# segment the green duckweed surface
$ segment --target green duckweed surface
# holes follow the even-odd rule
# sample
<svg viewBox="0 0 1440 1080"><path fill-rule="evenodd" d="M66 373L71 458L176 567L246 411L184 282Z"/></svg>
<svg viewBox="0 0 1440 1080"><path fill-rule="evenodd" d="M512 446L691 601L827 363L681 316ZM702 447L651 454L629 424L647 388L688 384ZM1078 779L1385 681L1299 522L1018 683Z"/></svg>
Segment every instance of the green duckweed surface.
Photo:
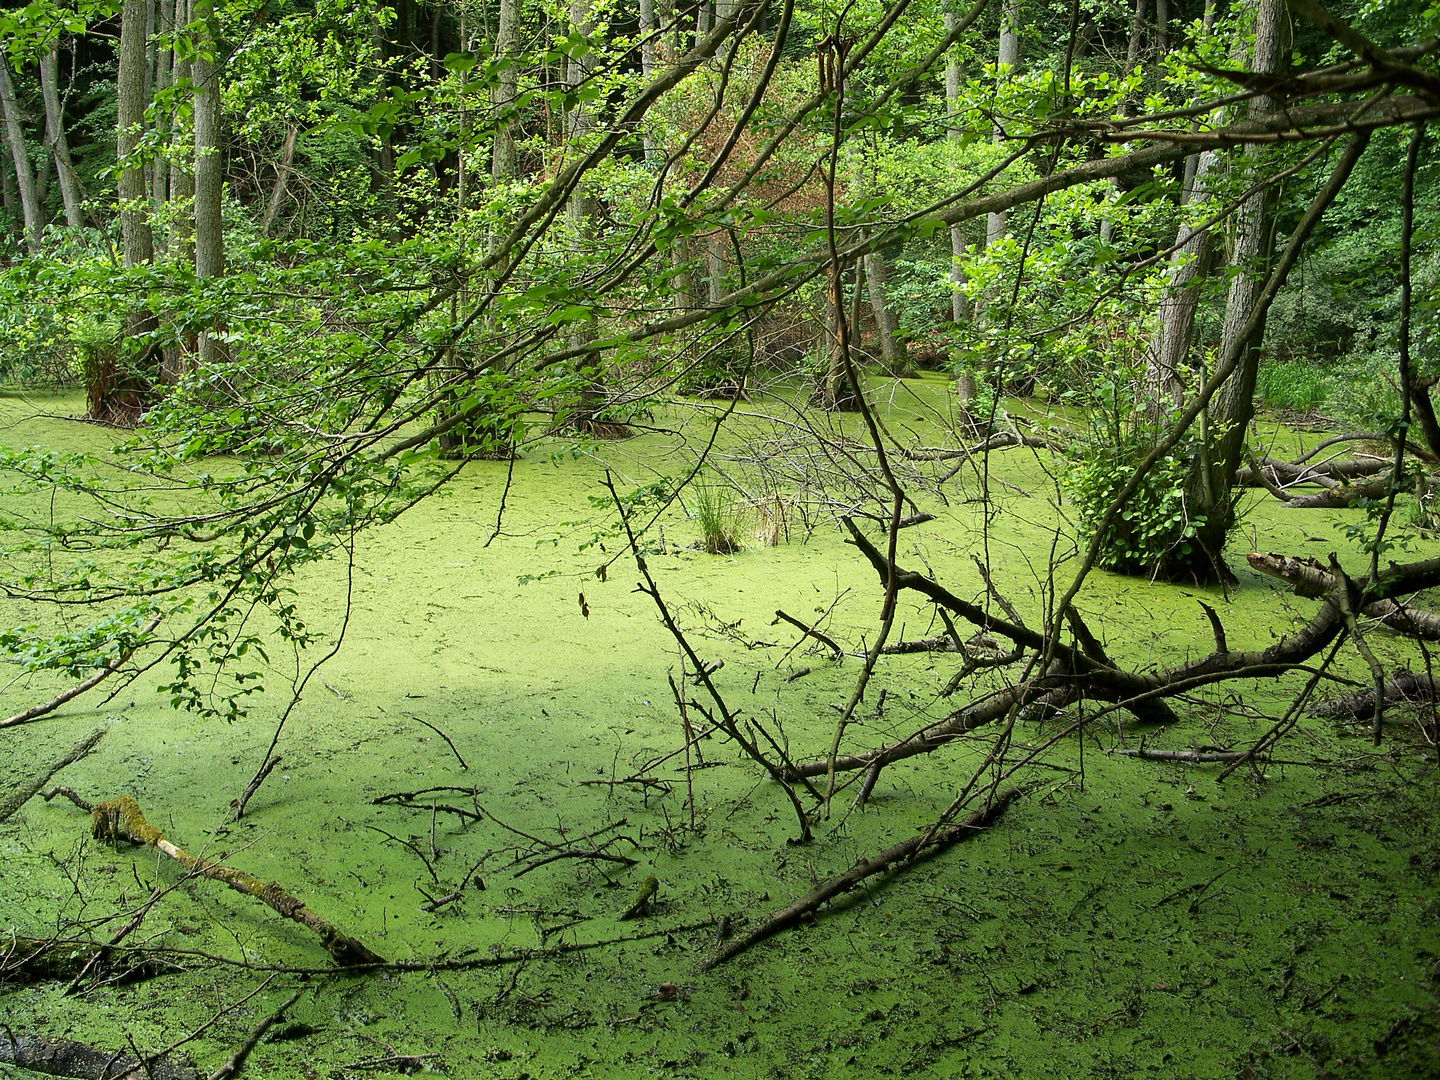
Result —
<svg viewBox="0 0 1440 1080"><path fill-rule="evenodd" d="M233 725L174 712L144 676L107 701L95 690L46 721L0 732L0 785L9 786L103 721L111 727L99 749L60 778L91 800L131 794L175 843L276 882L387 959L472 961L503 953L626 938L630 941L491 967L339 976L244 968L324 968L328 957L310 932L216 882L187 880L152 851L96 845L86 815L64 801L33 800L0 829L0 930L36 937L90 927L99 941L156 885L171 886L130 940L194 952L183 972L66 996L64 981L0 985L0 1017L11 1031L153 1052L212 1022L185 1047L202 1070L215 1069L295 989L306 991L247 1064L251 1077L361 1076L413 1068L448 1077L1420 1077L1440 1074L1440 855L1432 749L1399 717L1379 750L1352 727L1306 719L1262 777L1115 756L1121 746L1243 746L1271 724L1300 679L1231 685L1228 705L1182 703L1180 726L1146 732L1114 718L1058 745L1029 777L1040 782L989 831L889 880L875 879L806 925L702 974L722 916L740 928L935 819L990 748L984 737L888 768L865 811L846 813L848 793L804 847L784 794L718 737L701 743L688 804L683 754L652 770L666 789L607 785L684 743L666 674L679 671L676 650L627 561L589 546L606 466L632 487L683 471L705 434L699 420L685 435L652 434L575 457L545 445L515 465L502 533L490 542L508 466L474 462L443 495L360 539L346 644L311 683L281 738L282 761L237 826L219 827L267 748L296 666L276 647L266 693ZM878 622L878 579L830 523L727 557L694 550L695 524L676 508L663 521L667 546L648 563L733 706L763 720L796 759L822 757L861 662L801 645L776 608L812 622L833 606L825 631L856 650ZM1001 513L984 539L972 475L930 522L904 532L900 558L972 598L985 594L971 556L988 552L997 585L1037 624L1057 518L1045 458L1014 450L993 460ZM1117 660L1165 665L1213 647L1200 599L1219 610L1233 648L1267 643L1313 612L1313 605L1246 571L1228 593L1095 575L1079 603ZM960 703L939 696L959 658L923 654L884 658L845 745L856 749L906 735ZM1321 555L1345 548L1340 515L1260 505L1251 510L1239 548ZM59 416L73 401L3 400L4 443L99 448L107 435ZM332 560L294 583L308 621L333 636L342 614L346 566ZM608 836L633 865L564 857L526 871L524 834L580 851ZM0 715L46 699L64 683L17 679L0 692ZM940 632L912 597L900 609L906 638ZM660 885L645 917L619 921L650 874ZM377 798L449 785L477 791L420 794L416 810ZM420 906L464 886L459 899L430 912ZM1053 730L1030 725L1017 738L1035 745Z"/></svg>

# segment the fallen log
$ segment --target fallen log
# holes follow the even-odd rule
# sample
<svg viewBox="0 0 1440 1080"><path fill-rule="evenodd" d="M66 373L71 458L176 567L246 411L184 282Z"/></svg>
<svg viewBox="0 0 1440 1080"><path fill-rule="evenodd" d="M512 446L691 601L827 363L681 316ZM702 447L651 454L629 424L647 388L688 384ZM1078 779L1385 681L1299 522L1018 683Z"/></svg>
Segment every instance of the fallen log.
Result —
<svg viewBox="0 0 1440 1080"><path fill-rule="evenodd" d="M1115 752L1120 755L1135 757L1143 760L1174 761L1193 763L1211 763L1239 761L1250 755L1249 751L1160 750L1143 749L1120 749Z"/></svg>
<svg viewBox="0 0 1440 1080"><path fill-rule="evenodd" d="M75 1041L16 1035L5 1025L0 1025L0 1062L45 1075L79 1078L85 1080L199 1080L200 1074L188 1061L165 1058L152 1061L142 1061L127 1051L108 1052Z"/></svg>
<svg viewBox="0 0 1440 1080"><path fill-rule="evenodd" d="M1286 581L1293 585L1297 595L1309 598L1320 598L1330 595L1337 586L1335 576L1315 559L1286 556L1273 553L1252 553L1246 556L1248 564L1257 571ZM1402 605L1389 599L1365 604L1359 614L1375 619L1388 628L1402 635L1440 642L1440 614Z"/></svg>
<svg viewBox="0 0 1440 1080"><path fill-rule="evenodd" d="M16 785L12 790L0 797L0 822L4 822L22 807L28 800L41 791L54 775L69 765L88 755L105 735L107 728L96 729L73 746L66 754L52 762L32 777Z"/></svg>
<svg viewBox="0 0 1440 1080"><path fill-rule="evenodd" d="M95 804L92 813L92 829L96 839L109 842L125 841L155 848L179 863L188 873L222 882L235 890L260 900L278 913L303 925L318 935L326 949L341 967L382 963L387 962L358 941L344 934L274 882L267 883L246 873L185 852L166 839L163 833L145 819L137 803L129 796L121 796L116 799Z"/></svg>
<svg viewBox="0 0 1440 1080"><path fill-rule="evenodd" d="M1406 670L1398 672L1382 684L1385 704L1398 704L1423 702L1434 703L1440 690L1440 679ZM1367 687L1345 697L1315 703L1309 710L1310 716L1326 719L1363 719L1373 715L1375 703L1375 687Z"/></svg>
<svg viewBox="0 0 1440 1080"><path fill-rule="evenodd" d="M1022 793L1020 788L1011 788L995 795L991 801L956 824L935 831L927 830L868 859L861 860L847 870L817 885L795 901L771 915L753 929L720 945L716 953L702 964L702 970L708 970L734 957L756 943L794 925L829 901L851 890L870 877L890 871L893 867L912 861L923 854L949 846L976 834L994 822L1011 802Z"/></svg>

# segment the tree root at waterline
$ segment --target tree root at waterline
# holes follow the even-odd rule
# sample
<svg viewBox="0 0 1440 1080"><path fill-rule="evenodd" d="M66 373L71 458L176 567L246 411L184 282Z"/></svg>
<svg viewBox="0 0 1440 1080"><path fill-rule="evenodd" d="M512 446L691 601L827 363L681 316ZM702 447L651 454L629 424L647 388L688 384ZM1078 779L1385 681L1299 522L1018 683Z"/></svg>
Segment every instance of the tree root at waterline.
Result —
<svg viewBox="0 0 1440 1080"><path fill-rule="evenodd" d="M166 839L163 832L146 821L137 803L129 796L121 796L113 800L95 804L92 809L93 833L96 839L113 842L122 840L155 848L176 861L190 874L222 882L235 890L260 900L280 914L301 924L318 935L327 950L340 966L382 964L387 962L358 941L344 934L273 882L267 883L246 873L185 852Z"/></svg>
<svg viewBox="0 0 1440 1080"><path fill-rule="evenodd" d="M854 888L867 879L976 835L994 822L1011 802L1023 792L1017 787L998 792L984 805L959 822L942 828L927 830L854 865L842 873L814 886L811 890L787 906L773 913L753 929L721 945L715 955L701 965L702 970L708 970L734 957L756 943L798 923L826 903Z"/></svg>

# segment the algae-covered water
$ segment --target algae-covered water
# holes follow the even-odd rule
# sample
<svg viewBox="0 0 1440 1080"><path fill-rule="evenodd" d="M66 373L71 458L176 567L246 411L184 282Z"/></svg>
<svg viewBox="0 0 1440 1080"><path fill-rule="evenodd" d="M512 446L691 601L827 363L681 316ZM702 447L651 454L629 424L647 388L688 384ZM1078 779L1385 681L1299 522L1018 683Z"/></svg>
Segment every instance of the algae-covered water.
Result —
<svg viewBox="0 0 1440 1080"><path fill-rule="evenodd" d="M104 721L107 738L59 778L92 801L129 793L174 842L280 885L389 961L446 961L430 970L330 976L318 938L249 898L181 873L152 850L98 845L78 808L35 799L0 829L0 930L32 937L115 934L116 916L170 885L128 941L190 952L176 973L67 995L65 980L0 985L0 1016L9 1031L152 1053L180 1040L201 1070L214 1070L281 1001L304 992L246 1064L253 1077L346 1076L417 1070L450 1077L952 1077L1420 1077L1440 1074L1440 857L1433 754L1413 730L1397 724L1377 750L1359 729L1306 719L1261 776L1115 756L1141 734L1114 718L1058 745L1030 778L1041 781L989 831L891 879L875 879L808 924L702 973L723 917L740 930L834 874L934 821L991 747L985 736L887 768L867 808L847 815L848 795L803 847L781 790L719 736L701 742L687 783L683 753L650 771L664 786L609 785L685 743L668 681L680 659L629 563L590 545L606 468L632 487L684 472L704 426L572 454L542 443L516 464L473 462L447 491L359 540L345 645L311 682L280 739L283 759L236 826L220 827L263 755L287 698L295 659L277 647L266 693L233 725L174 711L146 677L105 703L98 689L43 721L0 732L0 785L9 785ZM881 597L875 574L830 522L726 557L696 551L697 525L675 508L649 567L734 708L762 720L796 759L822 757L861 663L801 644L776 609L813 622L857 652L875 632ZM1079 603L1116 658L1141 666L1210 651L1202 599L1219 610L1234 648L1268 642L1313 612L1313 605L1246 571L1228 594L1096 575ZM987 549L996 583L1036 625L1057 522L1043 460L1025 450L994 458L997 501ZM906 735L960 703L937 696L960 662L956 655L884 657L845 745L856 749ZM1244 746L1273 722L1299 676L1180 705L1181 725L1144 733L1149 747ZM899 557L968 597L985 592L970 555L986 551L978 507L956 486L933 520L904 533ZM1238 548L1343 556L1342 515L1256 506ZM0 442L101 447L105 434L57 416L75 402L9 400ZM309 624L333 636L342 618L346 565L335 560L293 583ZM45 699L64 683L17 679L0 691L0 716ZM599 848L635 862L523 858L537 840L569 851ZM898 618L908 639L939 632L926 608L907 597ZM646 916L619 920L649 875L660 888ZM490 542L507 476L513 480L501 533ZM1031 726L1016 737L1033 744L1054 731Z"/></svg>

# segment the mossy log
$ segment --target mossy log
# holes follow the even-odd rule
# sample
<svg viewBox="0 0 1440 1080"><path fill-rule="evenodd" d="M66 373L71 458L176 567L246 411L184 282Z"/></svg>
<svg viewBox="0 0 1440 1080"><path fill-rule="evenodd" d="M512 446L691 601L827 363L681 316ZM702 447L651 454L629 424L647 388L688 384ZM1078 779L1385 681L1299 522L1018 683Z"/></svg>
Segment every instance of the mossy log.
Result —
<svg viewBox="0 0 1440 1080"><path fill-rule="evenodd" d="M134 799L129 796L121 796L116 799L95 804L92 813L93 833L96 839L113 842L122 840L155 848L175 860L190 874L220 881L235 890L260 900L282 915L303 925L318 935L327 950L339 965L346 967L387 962L358 941L344 934L274 882L267 883L242 871L185 852L166 839L163 832L148 822Z"/></svg>

